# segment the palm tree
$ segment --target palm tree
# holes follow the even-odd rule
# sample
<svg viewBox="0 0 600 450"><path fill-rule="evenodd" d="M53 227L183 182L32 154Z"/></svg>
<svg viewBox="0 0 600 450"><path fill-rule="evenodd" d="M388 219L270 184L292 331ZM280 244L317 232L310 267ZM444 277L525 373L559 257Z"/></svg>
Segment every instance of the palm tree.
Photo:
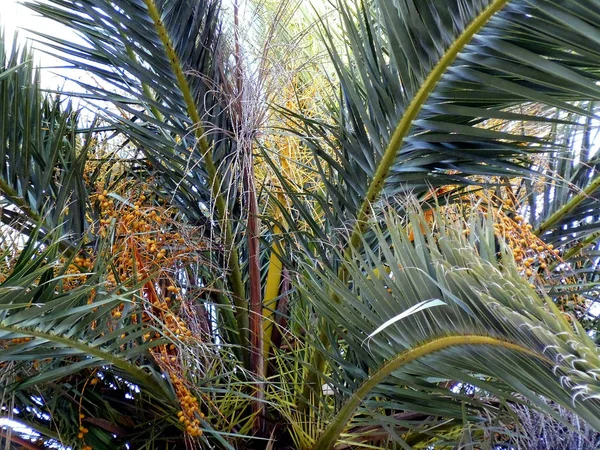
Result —
<svg viewBox="0 0 600 450"><path fill-rule="evenodd" d="M40 447L57 441L82 448L175 448L182 445L230 448L349 448L356 445L390 448L511 445L510 423L517 427L513 405L527 405L561 421L558 405L600 430L597 373L600 363L593 330L559 309L557 289L593 298L597 276L593 257L580 265L581 251L589 251L598 234L593 199L598 184L591 152L574 157L572 134L581 129L590 149L600 69L600 3L594 0L340 1L307 32L327 52L327 62L317 74L310 65L296 69L285 104L275 105L269 52L258 52L239 37L244 9L235 1L229 11L213 0L43 0L27 2L30 8L79 32L83 45L38 33L47 46L75 68L92 73L101 83L82 84L101 117L87 128L63 100L42 94L26 56L6 55L1 79L3 163L0 188L7 204L2 217L24 243L21 250L6 241L6 278L0 287L4 410L40 434ZM258 21L247 39L269 38L263 48L295 42L283 27L295 14L247 3L247 8L278 19L276 27ZM311 84L330 82L312 102L304 101ZM537 177L555 186L543 194ZM548 265L573 271L559 276ZM286 128L283 136L264 125ZM545 137L532 124L547 125Z"/></svg>

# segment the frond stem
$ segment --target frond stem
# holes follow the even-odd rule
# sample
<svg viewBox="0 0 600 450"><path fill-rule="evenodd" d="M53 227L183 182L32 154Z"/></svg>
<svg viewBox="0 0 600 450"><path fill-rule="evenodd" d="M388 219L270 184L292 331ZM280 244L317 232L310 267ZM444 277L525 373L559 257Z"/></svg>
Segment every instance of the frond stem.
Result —
<svg viewBox="0 0 600 450"><path fill-rule="evenodd" d="M358 213L348 248L348 253L353 248L358 248L361 243L361 237L367 226L372 204L378 198L384 187L385 181L407 134L421 109L448 68L456 59L458 55L478 32L482 29L495 14L508 4L509 0L494 0L473 20L448 49L427 77L417 93L410 103L394 132L374 175L360 209Z"/></svg>
<svg viewBox="0 0 600 450"><path fill-rule="evenodd" d="M534 232L535 235L539 236L549 230L574 209L582 202L593 194L600 186L600 174L584 189L574 196L564 205L541 224Z"/></svg>
<svg viewBox="0 0 600 450"><path fill-rule="evenodd" d="M372 390L396 370L419 359L455 346L492 346L518 352L545 362L552 363L546 357L520 345L493 337L478 335L456 335L437 338L402 352L387 362L375 372L369 376L351 397L345 403L329 425L324 431L313 448L321 450L327 450L332 448L359 406Z"/></svg>
<svg viewBox="0 0 600 450"><path fill-rule="evenodd" d="M220 191L221 181L212 157L211 150L204 134L204 129L201 125L201 118L180 62L154 0L143 0L153 21L160 39L163 44L184 99L190 117L195 127L195 134L200 146L214 199L218 218L224 232L223 241L225 250L228 254L227 258L229 271L228 278L233 292L234 302L236 307L237 329L243 349L247 348L249 320L241 269L234 242L231 224L227 219L228 212L226 202Z"/></svg>
<svg viewBox="0 0 600 450"><path fill-rule="evenodd" d="M71 339L50 333L9 326L4 326L0 325L0 331L28 336L52 342L67 347L76 349L82 352L85 357L91 356L103 361L102 365L111 365L130 374L154 392L161 392L166 389L145 371L131 363L115 355L106 352L97 347L85 343L75 339Z"/></svg>

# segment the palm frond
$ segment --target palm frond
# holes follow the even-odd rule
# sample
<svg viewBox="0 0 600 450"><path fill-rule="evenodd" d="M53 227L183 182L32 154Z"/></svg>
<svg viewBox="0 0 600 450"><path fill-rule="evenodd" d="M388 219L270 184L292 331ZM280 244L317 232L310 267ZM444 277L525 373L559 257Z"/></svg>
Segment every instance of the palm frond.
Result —
<svg viewBox="0 0 600 450"><path fill-rule="evenodd" d="M362 2L337 2L340 29L326 23L321 27L338 77L341 92L338 104L332 107L329 116L334 123L295 116L301 134L309 136L304 142L315 154L315 174L321 177L327 193L319 202L328 208L328 220L334 220L333 227L352 227L351 245L358 245L372 207L382 193L387 196L413 194L421 197L433 188L490 183L489 176L522 176L533 173L529 155L558 148L562 142L514 131L508 132L485 128L486 120L497 118L527 123L538 121L558 124L566 122L562 114L551 114L551 109L573 113L570 122L578 122L577 117L594 117L594 113L576 102L596 99L600 93L597 83L600 60L596 41L586 41L583 30L595 31L600 7L595 1L577 2L536 1L532 2L481 1L423 2L404 0L393 5L384 1ZM550 112L531 115L507 110L513 106L532 102L545 105Z"/></svg>
<svg viewBox="0 0 600 450"><path fill-rule="evenodd" d="M199 204L209 205L211 188L217 193L224 188L216 177L216 169L230 153L230 142L222 133L228 129L227 123L213 123L208 119L225 120L219 102L220 61L218 55L218 2L181 2L169 5L161 1L122 2L118 4L107 2L74 2L59 0L27 3L28 7L71 28L80 35L85 43L77 44L49 36L40 35L51 48L73 66L103 79L103 87L85 86L89 90L88 98L113 104L126 113L125 118L113 110L105 110L117 126L144 151L156 170L166 170L162 180L166 191L175 194L173 198L196 224L205 223L207 211ZM209 142L216 145L209 150ZM205 164L214 166L209 170Z"/></svg>
<svg viewBox="0 0 600 450"><path fill-rule="evenodd" d="M3 67L0 77L0 96L3 100L0 112L0 159L2 163L0 177L0 187L4 209L1 222L8 225L15 224L20 232L31 232L37 224L43 224L43 233L60 226L67 239L61 242L62 247L74 246L88 230L85 215L87 196L83 175L91 135L80 132L78 122L79 112L73 109L69 101L59 96L52 97L43 94L39 82L39 71L33 67L31 61L32 55L28 49L16 50L6 55L3 40L0 45L0 63Z"/></svg>
<svg viewBox="0 0 600 450"><path fill-rule="evenodd" d="M228 325L242 343L248 342L248 317L242 271L233 222L240 217L238 187L241 174L235 163L237 149L232 138L232 122L224 96L228 89L228 62L222 52L225 47L220 40L220 3L216 0L203 2L151 0L118 2L89 0L82 2L52 0L27 2L28 8L72 28L84 40L82 44L38 33L51 49L72 66L98 77L103 83L100 87L79 83L87 90L86 98L113 106L102 109L115 128L126 136L144 155L158 183L157 194L174 203L193 225L206 225L207 235L222 247L221 265L225 267L232 301L236 306L236 322ZM219 227L212 226L215 217Z"/></svg>
<svg viewBox="0 0 600 450"><path fill-rule="evenodd" d="M375 411L417 412L449 419L461 419L466 404L469 420L482 421L480 401L441 385L452 387L465 383L509 401L515 401L514 392L518 392L547 413L553 414L541 400L540 395L574 411L594 428L600 426L597 420L600 405L596 398L599 387L595 376L600 360L596 346L577 323L567 320L550 299L540 294L519 274L510 253L503 250L499 259L496 255L494 233L488 222L475 219L471 225L471 241L462 234L464 227L438 216L436 220L437 232L416 233L414 244L404 231L405 224L392 214L386 215L385 230L377 229L377 247L365 247L366 255L356 250L345 264L352 281L349 286L339 279L338 273L323 265L317 268L306 266L301 288L305 296L328 325L330 375L326 382L335 389L337 400L343 403L314 448L331 448L343 432L352 432L352 418L356 415L361 424L370 423L367 419ZM395 322L389 320L423 302L437 299L445 303L409 315ZM427 223L421 216L415 215L411 219L413 229L427 230ZM389 267L389 276L380 276L385 267ZM389 324L378 333L372 333L384 323ZM408 434L420 432L416 427Z"/></svg>

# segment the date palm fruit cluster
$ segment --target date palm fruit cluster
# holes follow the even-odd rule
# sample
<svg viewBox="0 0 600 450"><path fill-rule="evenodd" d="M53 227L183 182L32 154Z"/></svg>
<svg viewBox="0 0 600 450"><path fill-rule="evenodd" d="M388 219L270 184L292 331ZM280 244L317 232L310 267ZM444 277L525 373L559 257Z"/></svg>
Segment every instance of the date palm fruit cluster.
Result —
<svg viewBox="0 0 600 450"><path fill-rule="evenodd" d="M121 245L115 264L118 270L119 279L108 277L108 284L113 284L134 278L135 272L141 277L151 274L159 273L154 279L158 282L147 280L144 285L145 314L144 318L163 328L163 334L174 340L184 340L191 339L193 335L186 323L175 310L183 300L180 290L169 277L168 270L192 253L179 232L169 230L162 217L167 213L160 208L145 204L150 200L142 193L131 205L125 205L115 214L115 204L99 198L102 216L107 217L101 225L107 234L112 225L114 234ZM177 365L177 346L174 344L156 346L150 351L161 368L169 374L182 408L178 417L186 432L192 437L201 437L200 418L204 417L199 408L198 401L185 384L184 379ZM120 305L118 310L113 312L113 317L121 317L120 312L124 305ZM152 334L148 332L143 338L148 341L153 339ZM106 192L102 192L102 197L106 198Z"/></svg>
<svg viewBox="0 0 600 450"><path fill-rule="evenodd" d="M198 401L196 397L192 395L189 389L179 375L173 371L169 371L169 375L181 404L182 410L177 413L178 419L184 426L186 431L190 436L195 437L202 436L203 433L200 427L200 419L204 419L204 414L200 411Z"/></svg>
<svg viewBox="0 0 600 450"><path fill-rule="evenodd" d="M117 257L115 263L116 273L107 273L107 281L111 287L130 280L134 281L147 275L140 267L136 272L133 259L132 246L136 245L136 249L146 262L148 267L152 263L165 258L168 251L167 245L176 247L184 244L179 233L166 231L163 226L163 216L167 212L155 205L145 205L149 200L146 195L141 194L131 203L124 203L116 204L112 199L108 199L108 192L104 190L96 196L100 212L99 235L105 237L110 233L113 237L113 252Z"/></svg>
<svg viewBox="0 0 600 450"><path fill-rule="evenodd" d="M145 281L141 306L143 321L162 329L162 332L148 332L141 337L145 343L165 335L175 340L191 339L193 334L177 311L184 306L181 292L169 275L169 270L193 254L181 234L164 219L169 212L142 193L128 202L115 201L107 190L99 188L92 198L99 212L98 235L103 238L110 237L113 263L106 276L106 287L111 290ZM200 420L203 416L199 409L198 401L187 387L177 365L177 345L171 344L154 346L150 351L161 369L169 374L182 409L177 417L190 437L201 437ZM65 278L64 290L76 288L94 268L94 254L82 253L74 258L68 270L69 277ZM137 315L125 316L125 304L121 303L111 311L115 329L122 320L136 321ZM78 437L83 440L88 429L80 426ZM91 295L87 303L93 304L95 295ZM143 191L149 191L142 186Z"/></svg>
<svg viewBox="0 0 600 450"><path fill-rule="evenodd" d="M511 217L499 210L494 227L497 236L503 237L513 252L514 258L523 275L531 279L537 271L549 270L552 266L561 261L559 252L551 245L544 242L533 233L532 226L520 215L513 212ZM579 319L583 318L590 304L583 296L575 294L566 294L555 299L558 308L567 315L567 319L571 319L568 313L573 313ZM511 210L515 203L509 199L504 199L504 206Z"/></svg>
<svg viewBox="0 0 600 450"><path fill-rule="evenodd" d="M197 399L186 385L178 361L178 350L175 344L155 346L150 351L162 370L168 374L182 409L177 416L179 421L184 427L186 433L192 437L199 437L203 435L200 426L200 419L205 417L199 408L199 404ZM165 300L165 296L159 295L153 283L147 282L144 288L146 296L157 317L165 325L164 333L173 339L182 340L191 339L193 335L184 320L170 310ZM179 292L175 286L169 285L165 290L169 293Z"/></svg>
<svg viewBox="0 0 600 450"><path fill-rule="evenodd" d="M534 274L534 270L546 270L551 263L559 256L558 252L551 244L547 244L537 237L532 231L532 226L521 216L516 214L511 217L499 210L494 226L494 229L497 236L503 238L511 249L516 263L526 277L531 278Z"/></svg>
<svg viewBox="0 0 600 450"><path fill-rule="evenodd" d="M108 191L104 190L96 195L97 204L100 212L99 231L100 236L106 236L111 232L112 240L112 253L116 256L113 264L114 270L109 272L106 277L108 288L120 285L134 284L152 274L159 272L157 279L161 279L163 268L170 268L173 262L179 260L186 252L185 243L180 233L171 231L164 221L167 211L156 205L150 205L150 199L142 193L130 203L116 203L110 198ZM180 300L178 293L173 290L169 290L164 297L164 303L151 305L162 310L170 310L170 303L174 300ZM117 319L122 316L123 303L112 314Z"/></svg>

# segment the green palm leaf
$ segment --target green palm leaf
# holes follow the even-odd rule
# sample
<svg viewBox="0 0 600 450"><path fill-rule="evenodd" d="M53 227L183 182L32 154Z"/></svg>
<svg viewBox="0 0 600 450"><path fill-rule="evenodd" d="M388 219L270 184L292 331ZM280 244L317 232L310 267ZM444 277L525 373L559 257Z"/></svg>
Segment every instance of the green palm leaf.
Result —
<svg viewBox="0 0 600 450"><path fill-rule="evenodd" d="M81 438L77 437L81 426L89 427L91 431L85 438L86 443L98 448L129 444L138 448L150 448L162 440L182 440L181 423L176 413L181 409L181 401L173 385L174 381L157 364L153 349L169 344L183 346L178 339L162 336L156 339L157 323L142 319L149 313L139 287L150 280L107 288L107 276L111 270L110 244L103 240L98 243L95 266L87 273L67 274L73 260L61 256L57 239L43 245L34 232L7 277L0 285L0 385L4 404L14 405L2 415L25 424L43 437L47 444L58 441L63 445L81 445ZM211 442L223 448L231 448L219 431L214 431L208 421L202 420L202 428L211 438ZM74 279L79 285L65 289L64 283ZM208 443L206 435L198 439ZM117 307L121 312L117 315L113 314ZM56 233L47 237L58 237ZM205 383L212 381L207 377Z"/></svg>
<svg viewBox="0 0 600 450"><path fill-rule="evenodd" d="M0 63L4 68L0 73L0 96L2 103L0 110L0 159L2 163L0 174L0 189L4 206L11 205L2 212L2 223L14 225L19 232L31 232L37 223L43 224L43 232L48 232L59 226L68 238L61 242L63 249L74 245L88 230L85 217L87 192L83 177L83 172L91 139L77 128L79 112L74 110L67 100L43 95L39 83L39 72L30 65L30 51L17 49L9 54L5 54L4 39L0 41Z"/></svg>
<svg viewBox="0 0 600 450"><path fill-rule="evenodd" d="M116 126L137 144L157 170L167 171L161 179L165 184L165 191L179 194L174 197L192 220L199 224L206 221L206 212L198 203L210 204L211 188L218 194L223 187L216 177L216 168L230 152L228 140L223 140L223 132L227 130L226 118L220 112L221 107L217 99L219 81L218 76L218 35L217 24L218 4L211 2L193 4L189 2L169 3L162 1L110 2L99 1L75 2L60 0L49 2L28 2L28 7L73 29L80 35L85 43L79 44L43 35L48 45L76 68L82 69L104 81L105 87L85 86L89 91L85 98L105 101L115 105L127 113L124 117L112 110L104 110ZM210 117L216 117L216 124L206 119L210 111ZM213 140L217 144L208 150Z"/></svg>
<svg viewBox="0 0 600 450"><path fill-rule="evenodd" d="M9 411L7 416L24 421L46 437L53 437L52 432L42 431L47 428L68 433L69 428L73 429L74 423L65 423L64 428L59 425L60 421L51 426L39 417L30 417L31 407L58 414L61 408L53 409L56 401L37 400L39 392L52 387L73 398L81 397L82 405L84 396L79 390L94 371L111 367L111 375L143 388L145 398L167 403L162 405L174 410L177 406L177 401L170 387L152 365L153 360L148 353L149 348L161 344L160 340L145 344L141 336L152 330L147 324L137 322L135 317L141 313L140 308L133 306L131 292L106 291L104 287L107 267L104 262L109 261L105 253L89 274L67 275L65 271L71 263L71 258L61 263L58 240L53 240L49 245L38 242L38 233L33 233L13 266L9 275L0 286L0 338L3 344L0 350L2 365L2 389L4 397L12 396L17 413ZM86 280L73 289L63 290L63 284L76 275L80 283L82 277ZM126 303L123 315L117 319L110 314L121 303ZM99 248L101 254L107 250Z"/></svg>
<svg viewBox="0 0 600 450"><path fill-rule="evenodd" d="M89 0L82 2L53 0L46 2L26 2L28 7L73 29L84 40L81 44L37 33L52 49L75 68L82 69L104 81L103 88L80 83L87 91L86 98L111 104L120 110L102 109L116 129L125 135L143 154L152 174L158 181L157 194L174 203L193 225L205 225L207 239L214 239L223 250L219 264L226 266L231 296L221 302L235 302L236 322L227 324L238 343L248 343L248 319L245 289L232 221L240 218L236 211L239 204L238 186L240 173L237 163L236 146L231 137L231 116L223 96L228 90L227 66L223 55L224 43L220 41L219 3L215 1L204 2L152 0L121 1ZM220 228L212 226L214 217Z"/></svg>
<svg viewBox="0 0 600 450"><path fill-rule="evenodd" d="M459 232L464 227L437 217L438 231L416 236L414 244L408 239L402 222L390 214L385 221L386 231L377 230L377 250L355 251L345 265L352 281L350 287L340 280L336 271L323 267L316 269L306 266L302 283L304 295L328 325L331 352L328 358L332 372L327 379L343 403L314 448L331 448L344 430L352 434L352 417L358 413L361 425L377 423L378 417L369 412L381 409L423 413L448 419L461 419L465 402L470 420L482 421L477 401L440 386L440 382L469 384L511 401L515 400L513 393L518 392L547 413L552 414L540 399L540 394L572 410L598 430L600 404L596 398L600 388L594 374L599 370L600 358L596 346L580 327L567 321L550 299L539 295L519 274L510 254L503 251L500 260L496 256L493 230L485 223L474 221L470 224L473 236L471 243ZM388 320L414 306L437 298L445 303L414 313L394 322ZM415 215L411 221L414 230L427 226L425 220ZM384 273L384 263L389 269L389 276L382 277L377 273ZM338 302L329 301L333 293ZM387 322L385 329L373 333Z"/></svg>
<svg viewBox="0 0 600 450"><path fill-rule="evenodd" d="M343 35L337 36L334 25L323 25L323 33L339 79L341 94L339 104L331 111L332 125L310 118L300 124L309 137L305 143L316 154L315 172L322 177L328 193L326 198L318 201L327 205L335 226L352 224L351 246L358 245L372 207L382 193L387 196L411 193L422 196L432 188L485 183L489 176L531 174L528 155L553 148L560 143L533 136L485 129L486 120L507 115L506 108L533 101L580 117L594 114L573 101L596 99L600 93L597 83L600 60L597 40L586 41L587 33L596 33L600 5L594 1L481 1L423 2L404 0L393 4L385 1L336 3ZM561 116L533 116L513 112L505 119L526 122L536 121L562 123Z"/></svg>

